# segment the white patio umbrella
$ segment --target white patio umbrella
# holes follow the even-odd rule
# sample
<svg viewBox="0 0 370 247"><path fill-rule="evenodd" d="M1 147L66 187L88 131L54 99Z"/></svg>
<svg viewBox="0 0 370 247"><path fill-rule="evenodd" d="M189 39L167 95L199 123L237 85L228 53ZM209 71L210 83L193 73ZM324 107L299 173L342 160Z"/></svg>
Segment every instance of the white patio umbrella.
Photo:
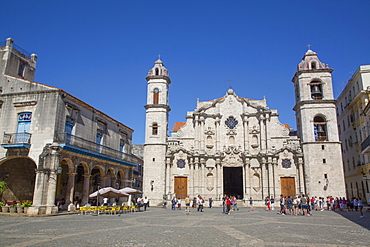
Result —
<svg viewBox="0 0 370 247"><path fill-rule="evenodd" d="M119 190L115 189L111 187L104 187L106 188L102 188L89 195L90 198L99 196L109 198L113 198L126 197L130 195L126 193Z"/></svg>
<svg viewBox="0 0 370 247"><path fill-rule="evenodd" d="M125 193L129 194L128 203L130 207L132 204L132 194L142 194L142 191L128 187L125 187L125 188L118 190L120 191L124 193Z"/></svg>
<svg viewBox="0 0 370 247"><path fill-rule="evenodd" d="M142 191L128 187L125 187L125 188L118 190L121 192L128 194L142 194Z"/></svg>

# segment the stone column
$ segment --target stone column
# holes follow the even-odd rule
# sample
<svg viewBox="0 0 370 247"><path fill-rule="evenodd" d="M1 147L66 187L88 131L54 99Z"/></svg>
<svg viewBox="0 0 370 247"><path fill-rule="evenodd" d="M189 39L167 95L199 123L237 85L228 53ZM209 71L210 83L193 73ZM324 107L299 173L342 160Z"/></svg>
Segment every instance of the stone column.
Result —
<svg viewBox="0 0 370 247"><path fill-rule="evenodd" d="M273 175L274 177L273 171L273 167L272 160L267 164L268 166L268 177L269 191L268 189L269 196L273 195L274 194L274 190ZM271 159L270 157L269 160Z"/></svg>
<svg viewBox="0 0 370 247"><path fill-rule="evenodd" d="M90 181L91 175L86 175L86 174L82 176L84 177L83 184L83 190L81 202L83 206L84 205L88 202L90 191L89 192L90 186Z"/></svg>
<svg viewBox="0 0 370 247"><path fill-rule="evenodd" d="M304 182L305 181L304 178L303 161L302 157L298 158L299 175L299 191L300 189L299 193L302 194L306 194L306 190Z"/></svg>
<svg viewBox="0 0 370 247"><path fill-rule="evenodd" d="M74 189L75 181L75 177L76 173L67 173L68 176L66 196L66 205L70 205L71 203L73 204Z"/></svg>
<svg viewBox="0 0 370 247"><path fill-rule="evenodd" d="M249 151L249 116L244 116L243 120L244 132L244 151Z"/></svg>
<svg viewBox="0 0 370 247"><path fill-rule="evenodd" d="M194 161L191 165L191 182L192 188L191 186L192 191L191 189L192 196L195 196L195 165Z"/></svg>
<svg viewBox="0 0 370 247"><path fill-rule="evenodd" d="M169 158L167 158L165 167L166 165L165 171L166 169L165 180L165 189L164 194L173 193L175 192L172 189L172 184L171 177L172 179L171 171L171 167L172 167L171 163L171 159Z"/></svg>
<svg viewBox="0 0 370 247"><path fill-rule="evenodd" d="M194 177L193 175L194 179L194 196L197 196L197 193L199 193L199 188L198 190L199 186L199 157L195 157L194 162Z"/></svg>
<svg viewBox="0 0 370 247"><path fill-rule="evenodd" d="M250 174L250 169L249 158L246 158L244 162L244 192L245 190L244 199L247 200L251 195L251 188L250 179L251 181Z"/></svg>
<svg viewBox="0 0 370 247"><path fill-rule="evenodd" d="M195 136L195 151L199 151L200 149L200 140L199 136L201 135L199 135L200 127L199 129L200 122L198 114L196 117L195 115L195 130L194 128Z"/></svg>
<svg viewBox="0 0 370 247"><path fill-rule="evenodd" d="M262 158L261 165L261 174L262 178L261 180L262 184L261 188L262 186L261 196L262 194L262 199L264 200L267 195L267 175L266 162L265 158Z"/></svg>
<svg viewBox="0 0 370 247"><path fill-rule="evenodd" d="M205 153L205 143L204 132L205 120L203 116L201 116L200 119L200 135L199 135L201 147L200 148L202 154Z"/></svg>
<svg viewBox="0 0 370 247"><path fill-rule="evenodd" d="M273 158L273 180L274 192L274 196L275 200L278 194L278 192L277 192L279 187L278 180L278 167L277 158Z"/></svg>
<svg viewBox="0 0 370 247"><path fill-rule="evenodd" d="M100 177L100 187L102 188L106 187L106 181L107 177Z"/></svg>
<svg viewBox="0 0 370 247"><path fill-rule="evenodd" d="M50 164L44 164L49 167L50 167L50 172L49 179L47 187L47 199L46 203L47 207L46 210L46 214L54 214L58 212L58 210L56 206L55 205L55 195L56 191L57 179L56 173L59 166L59 153L60 147L58 143L52 143L50 147L50 153L51 151L50 160Z"/></svg>
<svg viewBox="0 0 370 247"><path fill-rule="evenodd" d="M260 149L262 153L265 153L266 151L266 134L265 123L264 125L265 121L264 122L265 118L263 115L262 115L261 114L259 118L260 130Z"/></svg>
<svg viewBox="0 0 370 247"><path fill-rule="evenodd" d="M44 186L46 183L45 184L45 179L46 175L43 170L36 170L36 175L34 192L33 199L33 206L39 206L43 205Z"/></svg>
<svg viewBox="0 0 370 247"><path fill-rule="evenodd" d="M215 124L215 152L218 153L219 153L220 149L220 132L219 134L220 128L220 121L219 117L216 117Z"/></svg>
<svg viewBox="0 0 370 247"><path fill-rule="evenodd" d="M205 161L203 157L201 160L200 167L201 165L201 171L200 188L200 192L203 198L205 194L205 164L206 166Z"/></svg>
<svg viewBox="0 0 370 247"><path fill-rule="evenodd" d="M266 149L267 151L271 151L271 147L270 142L271 142L270 125L270 113L269 115L267 112L265 121L266 137Z"/></svg>
<svg viewBox="0 0 370 247"><path fill-rule="evenodd" d="M221 196L220 200L223 196L223 169L221 161L219 161L218 172L218 185L217 185L219 189L219 193Z"/></svg>

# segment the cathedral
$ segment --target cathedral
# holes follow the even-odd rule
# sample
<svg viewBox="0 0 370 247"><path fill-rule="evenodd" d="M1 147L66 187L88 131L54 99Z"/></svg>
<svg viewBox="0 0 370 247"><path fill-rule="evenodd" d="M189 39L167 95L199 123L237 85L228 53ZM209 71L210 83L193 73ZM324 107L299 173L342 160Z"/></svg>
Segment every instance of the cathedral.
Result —
<svg viewBox="0 0 370 247"><path fill-rule="evenodd" d="M176 198L194 197L198 195L218 201L225 194L246 200L251 197L261 203L268 195L277 198L282 194L288 196L306 194L310 196L345 196L345 187L342 164L341 145L338 134L335 103L332 87L332 69L320 61L316 52L308 50L303 57L292 80L295 91L296 102L294 109L296 115L297 131L293 131L288 125L280 122L278 111L267 106L266 99L256 100L243 97L242 93L230 89L221 97L210 101L198 102L195 110L187 112L184 122L176 122L168 137L168 119L170 108L168 100L171 81L162 61L158 59L147 75L147 94L144 154L144 196L148 197L153 205L161 205L164 199Z"/></svg>

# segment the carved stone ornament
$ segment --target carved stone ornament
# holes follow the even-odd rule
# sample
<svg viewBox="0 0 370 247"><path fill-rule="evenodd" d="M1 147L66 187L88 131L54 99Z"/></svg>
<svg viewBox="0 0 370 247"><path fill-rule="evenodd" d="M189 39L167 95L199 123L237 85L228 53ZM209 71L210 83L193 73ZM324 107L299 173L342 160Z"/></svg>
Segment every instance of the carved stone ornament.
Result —
<svg viewBox="0 0 370 247"><path fill-rule="evenodd" d="M251 126L249 133L252 134L256 134L260 133L260 130L258 126L253 126L252 128Z"/></svg>
<svg viewBox="0 0 370 247"><path fill-rule="evenodd" d="M237 149L235 146L230 146L228 147L224 146L224 153L229 154L238 154L242 152L241 147L240 145Z"/></svg>
<svg viewBox="0 0 370 247"><path fill-rule="evenodd" d="M228 129L226 134L229 135L237 135L237 133L235 129Z"/></svg>
<svg viewBox="0 0 370 247"><path fill-rule="evenodd" d="M29 106L33 106L37 104L37 101L28 101L26 102L17 102L13 103L15 107L20 107Z"/></svg>
<svg viewBox="0 0 370 247"><path fill-rule="evenodd" d="M214 135L215 133L209 126L208 129L204 131L204 134L207 135Z"/></svg>

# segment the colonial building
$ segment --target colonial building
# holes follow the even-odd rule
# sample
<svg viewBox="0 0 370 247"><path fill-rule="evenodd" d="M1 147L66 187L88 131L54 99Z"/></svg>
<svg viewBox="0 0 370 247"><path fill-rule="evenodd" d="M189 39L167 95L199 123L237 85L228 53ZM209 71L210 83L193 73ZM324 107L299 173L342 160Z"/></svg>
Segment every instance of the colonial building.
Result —
<svg viewBox="0 0 370 247"><path fill-rule="evenodd" d="M0 179L7 183L8 188L2 195L4 201L12 201L33 200L33 206L29 209L28 214L51 214L57 212L55 204L56 199L65 200L65 210L75 200L79 200L82 204L87 203L89 194L101 187L111 186L117 188L122 188L133 184L133 168L137 166L139 159L131 154L133 129L130 128L61 89L35 82L34 78L37 55L29 54L14 44L13 40L9 38L0 48L0 132L2 136L0 152Z"/></svg>
<svg viewBox="0 0 370 247"><path fill-rule="evenodd" d="M223 97L208 101L198 102L195 110L187 112L185 121L176 123L168 137L168 118L170 107L168 103L170 79L162 61L158 59L147 75L146 133L144 155L144 194L150 198L152 203L161 204L163 198L177 197L183 198L187 195L193 197L199 194L208 199L220 200L224 194L235 195L239 198L261 200L268 196L307 194L311 196L345 196L345 191L341 155L341 149L337 129L335 102L333 97L331 75L332 69L320 62L315 52L308 50L301 62L293 79L296 96L296 104L294 108L297 117L298 135L286 124L279 122L277 110L267 107L266 99L255 100L239 96L230 88Z"/></svg>
<svg viewBox="0 0 370 247"><path fill-rule="evenodd" d="M360 197L366 201L370 200L369 187L369 181L367 175L369 175L370 166L368 153L369 155L369 141L368 137L370 124L368 114L368 105L370 93L370 65L363 65L358 68L346 85L337 100L338 124L339 133L342 144L343 164L346 186L346 191L347 197Z"/></svg>

